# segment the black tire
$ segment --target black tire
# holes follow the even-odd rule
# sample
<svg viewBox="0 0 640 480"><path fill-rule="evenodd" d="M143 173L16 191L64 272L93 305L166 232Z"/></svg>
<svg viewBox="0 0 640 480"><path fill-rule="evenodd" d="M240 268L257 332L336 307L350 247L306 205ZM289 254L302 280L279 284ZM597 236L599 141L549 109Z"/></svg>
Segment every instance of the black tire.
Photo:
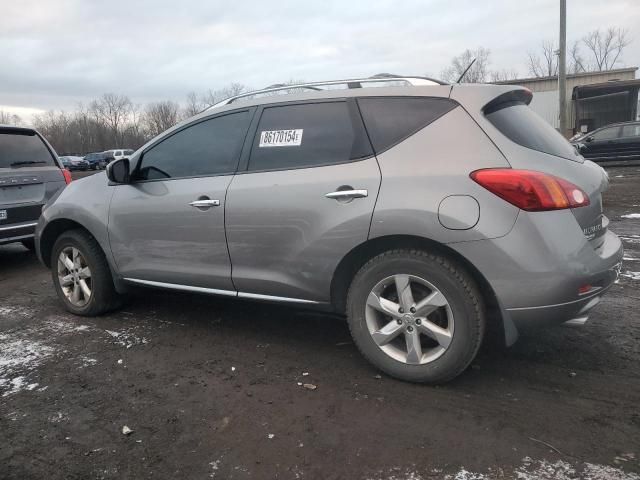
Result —
<svg viewBox="0 0 640 480"><path fill-rule="evenodd" d="M482 342L485 328L485 312L481 294L472 277L459 265L446 257L419 250L392 250L374 257L363 266L354 277L347 296L347 314L350 331L355 343L365 358L378 368L390 376L407 381L434 384L447 382L462 373L474 359ZM425 364L409 364L395 359L385 353L374 341L366 323L365 314L367 299L374 286L386 278L398 274L417 275L435 286L446 298L453 314L455 326L450 344L441 356Z"/></svg>
<svg viewBox="0 0 640 480"><path fill-rule="evenodd" d="M97 316L116 309L121 305L122 297L116 292L113 282L111 271L103 251L95 239L84 230L69 230L60 235L54 244L52 251L51 264L52 279L59 299L67 310L74 314L84 316ZM58 276L57 266L60 253L67 247L74 247L79 250L91 272L91 295L86 305L79 307L72 304L66 297L62 290Z"/></svg>
<svg viewBox="0 0 640 480"><path fill-rule="evenodd" d="M21 244L30 251L33 252L35 252L35 242L33 238L29 239L23 240L22 239Z"/></svg>

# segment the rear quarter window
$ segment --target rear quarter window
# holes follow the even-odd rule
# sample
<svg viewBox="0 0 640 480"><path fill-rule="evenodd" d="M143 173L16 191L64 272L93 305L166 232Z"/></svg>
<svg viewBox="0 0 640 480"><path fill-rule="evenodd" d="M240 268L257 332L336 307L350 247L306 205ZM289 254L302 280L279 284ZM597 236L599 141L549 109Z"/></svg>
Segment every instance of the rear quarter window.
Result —
<svg viewBox="0 0 640 480"><path fill-rule="evenodd" d="M375 152L379 153L390 148L428 125L456 107L457 103L445 98L409 97L368 97L358 99L358 104Z"/></svg>
<svg viewBox="0 0 640 480"><path fill-rule="evenodd" d="M40 137L34 132L19 132L0 129L0 168L16 168L34 166L51 166L55 165L53 156Z"/></svg>
<svg viewBox="0 0 640 480"><path fill-rule="evenodd" d="M484 112L486 117L501 133L514 142L524 147L552 155L577 161L579 157L575 148L550 125L523 102L515 101L496 106Z"/></svg>

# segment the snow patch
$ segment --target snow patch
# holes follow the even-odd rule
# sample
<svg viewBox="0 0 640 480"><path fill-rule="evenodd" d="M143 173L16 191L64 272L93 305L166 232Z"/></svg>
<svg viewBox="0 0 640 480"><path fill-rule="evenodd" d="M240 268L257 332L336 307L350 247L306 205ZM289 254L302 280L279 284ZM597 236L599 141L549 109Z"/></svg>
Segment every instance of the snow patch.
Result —
<svg viewBox="0 0 640 480"><path fill-rule="evenodd" d="M114 338L114 343L118 345L123 346L128 349L138 345L147 344L148 340L144 337L140 337L128 331L118 332L117 331L105 330L105 332Z"/></svg>
<svg viewBox="0 0 640 480"><path fill-rule="evenodd" d="M640 475L627 472L617 467L590 463L586 462L577 465L561 460L553 462L546 460L534 460L529 457L524 457L520 466L512 469L498 467L490 468L485 472L474 472L462 467L455 473L444 474L443 469L434 469L421 473L414 468L406 469L396 467L383 471L379 471L377 475L370 476L368 480L425 480L435 478L447 480L501 480L507 478L521 480L640 480ZM634 458L630 453L624 458Z"/></svg>
<svg viewBox="0 0 640 480"><path fill-rule="evenodd" d="M632 213L630 214L622 215L621 218L632 219L640 219L640 213Z"/></svg>
<svg viewBox="0 0 640 480"><path fill-rule="evenodd" d="M632 280L640 280L640 272L626 271L624 273L620 273L620 276L631 279Z"/></svg>

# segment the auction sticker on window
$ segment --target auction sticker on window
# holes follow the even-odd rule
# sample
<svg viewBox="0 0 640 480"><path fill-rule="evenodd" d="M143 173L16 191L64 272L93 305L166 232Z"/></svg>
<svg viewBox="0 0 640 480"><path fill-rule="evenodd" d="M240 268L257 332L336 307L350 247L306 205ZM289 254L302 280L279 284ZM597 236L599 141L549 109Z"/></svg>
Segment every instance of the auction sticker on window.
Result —
<svg viewBox="0 0 640 480"><path fill-rule="evenodd" d="M296 146L300 146L302 141L303 129L292 129L288 130L283 130L261 131L259 147L277 147Z"/></svg>

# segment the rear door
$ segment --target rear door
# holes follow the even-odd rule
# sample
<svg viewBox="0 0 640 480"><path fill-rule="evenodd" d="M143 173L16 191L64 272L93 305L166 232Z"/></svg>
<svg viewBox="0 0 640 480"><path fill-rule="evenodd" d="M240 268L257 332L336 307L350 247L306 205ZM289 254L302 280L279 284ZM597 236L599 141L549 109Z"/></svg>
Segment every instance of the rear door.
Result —
<svg viewBox="0 0 640 480"><path fill-rule="evenodd" d="M53 153L38 134L32 130L9 127L0 127L0 241L10 235L14 236L22 233L31 234L46 200L65 184L62 172L54 157Z"/></svg>
<svg viewBox="0 0 640 480"><path fill-rule="evenodd" d="M259 297L266 296L277 299L319 302L329 301L331 278L340 260L353 248L367 239L372 215L380 183L380 172L354 101L333 100L282 104L265 107L258 112L256 124L253 128L251 149L241 163L241 169L232 181L227 194L226 227L229 250L233 267L233 283L242 296Z"/></svg>
<svg viewBox="0 0 640 480"><path fill-rule="evenodd" d="M246 109L199 121L177 131L145 150L134 172L132 184L115 186L110 208L109 231L110 244L121 275L134 282L194 290L204 289L235 294L231 280L231 266L227 249L224 226L225 193L236 169L253 110Z"/></svg>

